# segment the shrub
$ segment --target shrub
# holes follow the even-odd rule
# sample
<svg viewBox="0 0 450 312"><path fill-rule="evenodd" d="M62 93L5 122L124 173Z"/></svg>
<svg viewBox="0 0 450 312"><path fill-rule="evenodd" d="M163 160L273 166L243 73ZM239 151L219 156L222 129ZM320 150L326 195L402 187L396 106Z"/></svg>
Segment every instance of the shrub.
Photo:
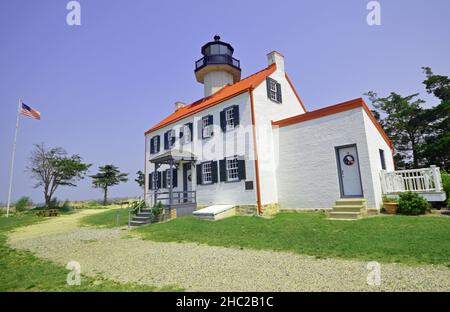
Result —
<svg viewBox="0 0 450 312"><path fill-rule="evenodd" d="M32 202L29 197L23 196L15 203L15 207L17 212L26 210L26 209L31 207L32 203Z"/></svg>
<svg viewBox="0 0 450 312"><path fill-rule="evenodd" d="M450 207L450 174L445 171L441 171L441 173L443 189L445 191L447 199L447 207Z"/></svg>
<svg viewBox="0 0 450 312"><path fill-rule="evenodd" d="M430 206L426 199L416 193L408 192L406 193L400 194L398 203L398 213L408 215L416 215L423 214L430 209Z"/></svg>
<svg viewBox="0 0 450 312"><path fill-rule="evenodd" d="M152 217L152 222L158 222L163 209L163 206L161 202L157 202L159 203L155 204L151 211Z"/></svg>

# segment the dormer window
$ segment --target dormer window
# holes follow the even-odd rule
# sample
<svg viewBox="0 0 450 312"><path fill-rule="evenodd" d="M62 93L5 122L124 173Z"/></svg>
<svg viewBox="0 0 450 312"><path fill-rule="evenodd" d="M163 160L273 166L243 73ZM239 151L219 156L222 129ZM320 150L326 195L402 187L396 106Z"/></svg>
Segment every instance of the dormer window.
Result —
<svg viewBox="0 0 450 312"><path fill-rule="evenodd" d="M275 80L271 78L267 78L266 80L267 92L268 98L273 101L277 103L282 103L281 88L281 84L279 83Z"/></svg>

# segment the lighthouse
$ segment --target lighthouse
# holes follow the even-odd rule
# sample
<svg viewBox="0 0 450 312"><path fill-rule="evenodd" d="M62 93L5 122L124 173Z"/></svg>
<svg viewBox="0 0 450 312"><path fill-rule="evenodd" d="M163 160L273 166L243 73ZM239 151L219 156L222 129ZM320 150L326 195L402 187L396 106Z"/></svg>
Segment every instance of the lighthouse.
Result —
<svg viewBox="0 0 450 312"><path fill-rule="evenodd" d="M214 41L209 42L202 46L201 51L203 57L195 62L195 74L197 81L204 85L204 96L206 97L213 94L228 84L232 84L238 82L241 77L240 61L234 58L233 57L234 48L229 44L220 40L220 36L214 36Z"/></svg>

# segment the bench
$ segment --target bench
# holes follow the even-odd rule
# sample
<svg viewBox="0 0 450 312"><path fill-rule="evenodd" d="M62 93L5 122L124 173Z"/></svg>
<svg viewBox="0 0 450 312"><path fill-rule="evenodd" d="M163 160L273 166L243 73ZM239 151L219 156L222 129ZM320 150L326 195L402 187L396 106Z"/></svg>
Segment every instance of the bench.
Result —
<svg viewBox="0 0 450 312"><path fill-rule="evenodd" d="M58 216L59 213L57 209L46 209L37 212L36 215L40 217L47 217Z"/></svg>

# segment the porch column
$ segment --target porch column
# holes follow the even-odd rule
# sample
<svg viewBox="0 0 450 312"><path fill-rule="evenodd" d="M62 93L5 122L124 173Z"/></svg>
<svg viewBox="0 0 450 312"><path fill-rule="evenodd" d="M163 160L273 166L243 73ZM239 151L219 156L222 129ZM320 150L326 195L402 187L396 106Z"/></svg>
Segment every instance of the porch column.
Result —
<svg viewBox="0 0 450 312"><path fill-rule="evenodd" d="M157 162L156 164L155 162L154 167L153 181L150 182L155 184L153 184L154 186L154 205L158 204L157 203L157 199L158 183L155 183L158 180L156 180L158 177L158 172L157 170L159 166Z"/></svg>
<svg viewBox="0 0 450 312"><path fill-rule="evenodd" d="M173 200L172 196L173 198L173 159L170 159L169 164L169 170L171 178L169 190L169 210L172 209Z"/></svg>

